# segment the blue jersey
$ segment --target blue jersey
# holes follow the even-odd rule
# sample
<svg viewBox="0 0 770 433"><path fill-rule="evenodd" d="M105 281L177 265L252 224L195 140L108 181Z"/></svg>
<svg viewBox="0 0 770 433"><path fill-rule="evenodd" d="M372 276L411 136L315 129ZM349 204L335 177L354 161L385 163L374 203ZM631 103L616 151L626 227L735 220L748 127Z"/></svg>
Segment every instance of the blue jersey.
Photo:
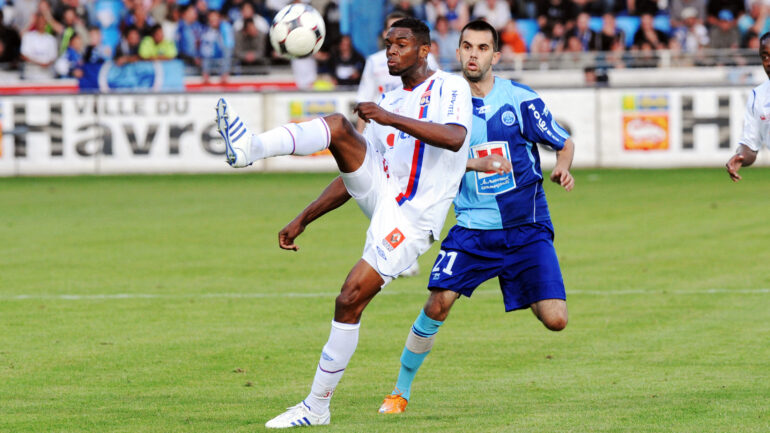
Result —
<svg viewBox="0 0 770 433"><path fill-rule="evenodd" d="M460 186L460 190L454 201L457 223L464 228L490 230L515 227L524 224L549 221L550 217L542 185L543 176L540 166L540 159L536 143L543 143L557 150L562 149L569 134L554 121L550 112L538 95L531 88L496 76L493 88L485 98L473 98L473 116L469 158L479 158L494 153L502 156L511 161L513 169L511 173L501 174L470 171L466 172Z"/></svg>

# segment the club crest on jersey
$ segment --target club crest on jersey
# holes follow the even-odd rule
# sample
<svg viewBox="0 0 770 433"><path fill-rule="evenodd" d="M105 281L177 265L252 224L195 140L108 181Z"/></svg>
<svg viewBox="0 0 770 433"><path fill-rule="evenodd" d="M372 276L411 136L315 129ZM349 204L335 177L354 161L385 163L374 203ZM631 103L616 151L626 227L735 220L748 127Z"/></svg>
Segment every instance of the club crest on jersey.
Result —
<svg viewBox="0 0 770 433"><path fill-rule="evenodd" d="M431 90L427 90L421 97L419 105L422 106L420 107L427 106L430 102Z"/></svg>
<svg viewBox="0 0 770 433"><path fill-rule="evenodd" d="M401 231L397 228L396 228L388 234L382 242L383 246L390 252L394 250L404 241L405 237Z"/></svg>
<svg viewBox="0 0 770 433"><path fill-rule="evenodd" d="M515 122L515 116L512 111L506 111L501 115L501 120L504 125L509 126L513 125Z"/></svg>

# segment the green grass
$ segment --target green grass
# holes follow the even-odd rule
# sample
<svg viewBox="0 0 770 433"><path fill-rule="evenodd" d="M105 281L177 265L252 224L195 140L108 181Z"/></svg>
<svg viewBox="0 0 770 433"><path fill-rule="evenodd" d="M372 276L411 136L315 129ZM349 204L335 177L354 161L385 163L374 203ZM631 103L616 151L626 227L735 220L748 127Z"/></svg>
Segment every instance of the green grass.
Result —
<svg viewBox="0 0 770 433"><path fill-rule="evenodd" d="M220 176L163 176L0 179L0 432L261 432L265 421L306 396L329 327L335 294L351 265L360 257L367 223L353 202L317 221L298 239L299 253L278 250L276 232L326 185L333 175L240 175ZM740 183L732 184L723 170L617 171L576 171L577 188L569 194L550 184L546 185L557 234L556 244L568 290L571 323L563 333L548 332L527 310L505 314L496 284L484 284L471 299L458 302L415 382L408 411L401 416L385 417L375 411L394 384L405 336L426 297L425 276L435 256L436 246L420 260L423 272L419 278L397 280L377 296L364 315L359 346L332 402L332 426L317 430L333 432L770 432L770 276L769 169L749 168Z"/></svg>

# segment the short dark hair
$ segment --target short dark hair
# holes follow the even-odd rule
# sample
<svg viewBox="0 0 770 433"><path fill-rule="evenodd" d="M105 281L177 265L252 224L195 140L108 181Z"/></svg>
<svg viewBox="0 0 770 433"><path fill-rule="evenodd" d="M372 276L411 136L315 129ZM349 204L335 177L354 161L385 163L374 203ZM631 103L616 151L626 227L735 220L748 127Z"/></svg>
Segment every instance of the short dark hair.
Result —
<svg viewBox="0 0 770 433"><path fill-rule="evenodd" d="M467 30L482 31L487 31L491 33L493 37L493 47L495 52L500 51L500 40L499 35L495 28L491 24L484 20L480 19L476 19L467 23L462 29L460 33L460 42L462 42L462 37L463 33Z"/></svg>
<svg viewBox="0 0 770 433"><path fill-rule="evenodd" d="M392 24L391 28L406 28L410 29L420 45L426 45L430 46L431 42L430 37L430 31L427 25L419 19L408 17L397 21Z"/></svg>
<svg viewBox="0 0 770 433"><path fill-rule="evenodd" d="M394 20L398 20L402 19L407 18L410 16L404 12L400 11L396 11L392 12L386 16L384 22L383 21L383 26L387 31L387 25L389 21Z"/></svg>
<svg viewBox="0 0 770 433"><path fill-rule="evenodd" d="M769 39L770 41L770 32L767 32L763 34L759 39L760 46L764 45Z"/></svg>

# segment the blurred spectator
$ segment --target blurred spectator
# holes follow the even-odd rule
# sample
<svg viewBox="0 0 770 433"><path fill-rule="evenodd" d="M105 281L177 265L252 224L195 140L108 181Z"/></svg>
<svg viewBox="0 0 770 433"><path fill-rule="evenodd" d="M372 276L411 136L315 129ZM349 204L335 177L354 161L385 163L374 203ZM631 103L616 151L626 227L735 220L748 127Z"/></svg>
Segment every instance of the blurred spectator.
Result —
<svg viewBox="0 0 770 433"><path fill-rule="evenodd" d="M671 27L674 28L685 26L682 16L683 11L688 8L693 8L696 12L696 17L701 24L706 23L706 0L669 0L669 15L671 18Z"/></svg>
<svg viewBox="0 0 770 433"><path fill-rule="evenodd" d="M438 55L437 59L442 70L451 70L452 65L456 62L456 51L459 45L460 33L455 30L450 28L448 20L443 16L439 16L436 23L436 29L431 34L431 39L438 44Z"/></svg>
<svg viewBox="0 0 770 433"><path fill-rule="evenodd" d="M155 24L150 29L150 34L142 39L139 48L139 55L142 60L169 60L177 57L177 49L174 42L165 38L162 26L159 24Z"/></svg>
<svg viewBox="0 0 770 433"><path fill-rule="evenodd" d="M186 64L191 65L200 66L199 48L201 36L203 32L203 26L198 22L197 9L192 5L182 6L181 19L178 25L175 37L179 56Z"/></svg>
<svg viewBox="0 0 770 433"><path fill-rule="evenodd" d="M20 52L24 63L24 70L23 75L25 79L49 79L55 77L51 66L58 56L58 52L56 39L50 34L46 33L46 29L47 25L45 15L36 12L33 16L33 27L22 36Z"/></svg>
<svg viewBox="0 0 770 433"><path fill-rule="evenodd" d="M62 54L69 48L69 42L73 35L78 34L81 38L80 44L82 49L83 42L87 36L87 30L74 8L68 7L62 11L62 21L58 26L58 28L54 27L54 29L59 36L60 40L59 49L59 53Z"/></svg>
<svg viewBox="0 0 770 433"><path fill-rule="evenodd" d="M181 13L181 8L170 4L166 10L166 14L164 18L160 20L156 20L161 23L163 30L164 34L171 38L175 41L176 36L179 24Z"/></svg>
<svg viewBox="0 0 770 433"><path fill-rule="evenodd" d="M83 74L82 68L84 63L83 52L83 41L79 34L73 34L65 51L56 61L54 65L54 69L59 77L74 78L81 78Z"/></svg>
<svg viewBox="0 0 770 433"><path fill-rule="evenodd" d="M500 31L505 25L512 18L509 4L504 0L480 0L473 6L472 18L483 19L492 25L496 30Z"/></svg>
<svg viewBox="0 0 770 433"><path fill-rule="evenodd" d="M522 54L527 52L526 43L519 32L515 20L509 20L509 22L505 25L500 33L500 41L502 45L501 50L505 59L508 61L512 54Z"/></svg>
<svg viewBox="0 0 770 433"><path fill-rule="evenodd" d="M54 9L53 15L57 21L62 22L64 21L63 16L66 9L70 8L74 9L79 21L85 25L88 23L88 9L85 7L87 2L78 0L58 0L60 1L53 3L57 5Z"/></svg>
<svg viewBox="0 0 770 433"><path fill-rule="evenodd" d="M719 15L723 10L727 10L731 12L734 17L738 17L746 12L744 0L708 0L707 9L707 25L712 26L719 25L720 20Z"/></svg>
<svg viewBox="0 0 770 433"><path fill-rule="evenodd" d="M768 12L770 9L770 2L768 2L768 6L764 5L762 0L754 0L749 3L749 10L737 20L737 26L741 34L745 36L748 32L752 32L761 35L770 30L770 18L768 18Z"/></svg>
<svg viewBox="0 0 770 433"><path fill-rule="evenodd" d="M746 49L750 49L755 51L759 51L758 50L760 46L759 40L759 36L756 32L749 30L743 38L742 41L741 47Z"/></svg>
<svg viewBox="0 0 770 433"><path fill-rule="evenodd" d="M710 38L710 46L714 49L729 49L738 48L740 41L740 34L735 23L733 14L729 9L724 9L718 13L718 20L717 24L711 27L709 36Z"/></svg>
<svg viewBox="0 0 770 433"><path fill-rule="evenodd" d="M529 50L533 53L559 53L563 51L566 45L564 25L561 22L555 21L553 22L547 22L534 37Z"/></svg>
<svg viewBox="0 0 770 433"><path fill-rule="evenodd" d="M263 33L268 33L269 31L270 25L266 19L257 13L251 2L245 2L241 7L239 18L235 21L232 22L232 26L235 32L242 30L243 29L245 21L253 21L259 31Z"/></svg>
<svg viewBox="0 0 770 433"><path fill-rule="evenodd" d="M147 14L147 10L142 2L135 2L133 10L131 10L129 14L126 15L121 24L122 28L133 26L137 28L143 37L150 36L153 31L153 27L157 24L154 18Z"/></svg>
<svg viewBox="0 0 770 433"><path fill-rule="evenodd" d="M575 41L574 44L579 44L579 51L586 51L593 50L597 43L597 36L595 32L589 28L590 15L586 12L582 12L577 16L575 27L567 33L567 37L568 41L574 37ZM574 46L578 49L578 45Z"/></svg>
<svg viewBox="0 0 770 433"><path fill-rule="evenodd" d="M655 28L653 15L649 13L643 13L640 18L640 26L634 37L633 44L633 49L642 51L643 45L648 44L650 49L655 50L664 50L668 48L669 37L665 33Z"/></svg>
<svg viewBox="0 0 770 433"><path fill-rule="evenodd" d="M340 27L340 23L341 15L337 1L329 1L323 11L322 15L326 28L326 36L320 51L322 52L329 53L339 42L341 36Z"/></svg>
<svg viewBox="0 0 770 433"><path fill-rule="evenodd" d="M605 7L604 0L572 0L572 2L575 6L576 11L579 15L579 13L584 12L594 16L601 16L605 11Z"/></svg>
<svg viewBox="0 0 770 433"><path fill-rule="evenodd" d="M114 49L119 44L125 33L125 29L119 27L126 10L124 3L119 0L97 0L89 3L89 16L92 20L90 24L100 26L102 33L102 43Z"/></svg>
<svg viewBox="0 0 770 433"><path fill-rule="evenodd" d="M395 3L390 12L400 12L405 14L411 17L418 17L417 12L410 1L411 0L396 0L392 3Z"/></svg>
<svg viewBox="0 0 770 433"><path fill-rule="evenodd" d="M156 23L162 23L172 17L174 11L179 9L176 0L152 0L150 5L145 4L149 15L153 18ZM169 35L174 34L174 31L170 32L164 27L165 34Z"/></svg>
<svg viewBox="0 0 770 433"><path fill-rule="evenodd" d="M101 31L99 27L94 26L89 28L88 33L88 44L85 49L83 57L85 63L103 63L112 59L112 48L103 44Z"/></svg>
<svg viewBox="0 0 770 433"><path fill-rule="evenodd" d="M640 16L647 14L654 16L660 11L658 4L658 0L628 0L627 5L627 10L629 14L634 15Z"/></svg>
<svg viewBox="0 0 770 433"><path fill-rule="evenodd" d="M537 19L538 25L541 29L549 23L557 22L564 25L573 21L577 15L575 4L568 0L537 0Z"/></svg>
<svg viewBox="0 0 770 433"><path fill-rule="evenodd" d="M335 84L341 86L351 86L356 85L360 82L365 63L364 57L354 49L352 42L349 36L343 35L338 44L332 51L330 62L330 68Z"/></svg>
<svg viewBox="0 0 770 433"><path fill-rule="evenodd" d="M117 47L115 53L115 63L120 66L129 63L135 62L140 60L139 53L140 44L142 40L142 37L138 29L134 26L129 26L124 30L124 34Z"/></svg>
<svg viewBox="0 0 770 433"><path fill-rule="evenodd" d="M207 18L208 24L204 30L201 39L200 52L202 64L202 71L203 81L208 83L212 70L217 68L222 82L226 82L229 76L232 60L232 53L234 45L234 38L233 29L229 22L222 20L218 11L213 10L208 12Z"/></svg>
<svg viewBox="0 0 770 433"><path fill-rule="evenodd" d="M616 44L620 45L621 50L625 50L626 36L624 32L616 26L616 21L615 16L611 13L605 13L602 17L602 29L596 36L596 40L593 49L599 51L605 52L615 50Z"/></svg>
<svg viewBox="0 0 770 433"><path fill-rule="evenodd" d="M264 64L266 60L266 46L267 36L264 32L260 32L253 20L247 20L241 30L237 32L235 42L235 54L240 65L243 66L252 66Z"/></svg>
<svg viewBox="0 0 770 433"><path fill-rule="evenodd" d="M708 30L699 22L697 10L693 7L688 7L681 11L680 21L683 25L675 29L673 37L678 47L683 53L694 54L701 52L702 48L709 46L709 39Z"/></svg>
<svg viewBox="0 0 770 433"><path fill-rule="evenodd" d="M469 12L467 4L461 0L428 0L425 5L426 18L432 29L435 28L435 24L439 16L443 16L447 18L452 29L459 32L469 20Z"/></svg>
<svg viewBox="0 0 770 433"><path fill-rule="evenodd" d="M205 27L207 24L207 18L209 9L206 0L198 0L194 2L196 9L199 22Z"/></svg>
<svg viewBox="0 0 770 433"><path fill-rule="evenodd" d="M16 29L10 26L6 26L4 23L4 15L2 9L0 9L0 41L3 45L2 53L0 53L0 68L15 69L17 68L20 57L21 37Z"/></svg>
<svg viewBox="0 0 770 433"><path fill-rule="evenodd" d="M13 12L9 17L11 20L10 25L23 33L31 27L35 25L34 20L39 8L39 0L14 0L13 5Z"/></svg>

